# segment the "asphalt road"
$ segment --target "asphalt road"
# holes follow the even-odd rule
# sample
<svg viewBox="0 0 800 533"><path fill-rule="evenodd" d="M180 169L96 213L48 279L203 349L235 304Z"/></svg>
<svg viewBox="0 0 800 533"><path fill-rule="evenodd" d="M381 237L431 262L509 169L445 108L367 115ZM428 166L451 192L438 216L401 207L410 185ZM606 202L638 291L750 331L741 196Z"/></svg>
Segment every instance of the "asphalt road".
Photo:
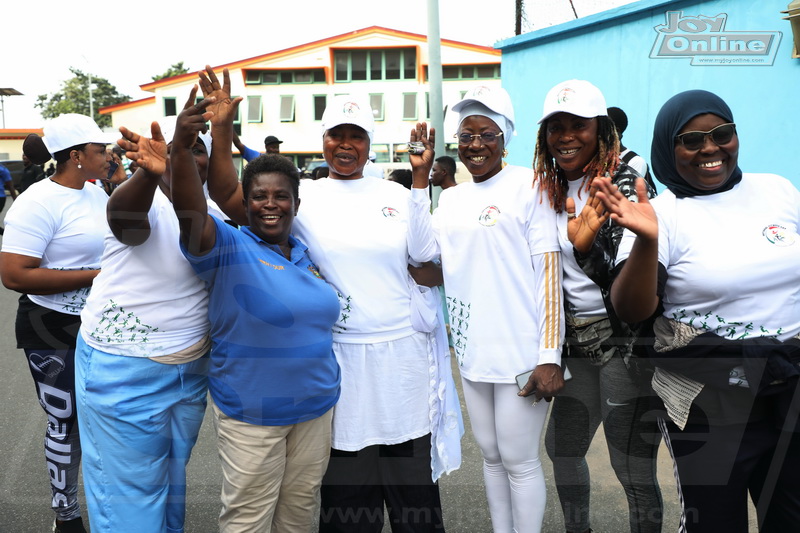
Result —
<svg viewBox="0 0 800 533"><path fill-rule="evenodd" d="M35 390L22 351L15 348L14 325L17 294L0 287L0 359L3 377L0 392L3 415L0 420L0 533L44 533L52 530L53 513L49 509L49 488L43 454L45 418L35 396ZM483 487L480 453L469 430L469 423L466 419L467 432L463 440L463 460L461 469L444 478L440 481L446 530L450 533L467 533L490 532L491 528ZM219 491L221 475L215 448L216 444L211 424L207 419L190 463L186 532L191 533L210 533L217 531L216 518L219 512ZM623 492L610 467L602 431L598 431L588 457L592 473L592 526L595 532L627 532L627 507ZM678 517L677 500L669 457L663 446L659 458L659 477L665 502L664 532L676 531ZM542 454L548 487L548 500L543 533L564 532L560 509L552 480L552 471L542 445Z"/></svg>

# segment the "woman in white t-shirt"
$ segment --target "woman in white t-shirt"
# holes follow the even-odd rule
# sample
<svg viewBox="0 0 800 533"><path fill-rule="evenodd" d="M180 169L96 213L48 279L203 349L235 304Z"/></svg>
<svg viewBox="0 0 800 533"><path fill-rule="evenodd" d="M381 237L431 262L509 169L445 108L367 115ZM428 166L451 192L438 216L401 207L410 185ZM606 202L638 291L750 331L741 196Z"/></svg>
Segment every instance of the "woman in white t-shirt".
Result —
<svg viewBox="0 0 800 533"><path fill-rule="evenodd" d="M707 91L693 90L677 94L665 103L655 121L651 160L655 176L669 189L649 202L641 179L638 185L638 203L630 202L604 177L598 194L617 223L627 228L616 257L622 268L610 291L619 318L633 323L657 312L654 347L647 347L656 368L652 385L667 409L659 425L672 455L681 495L683 531L691 532L748 532L748 491L757 511L760 531L790 531L800 522L800 434L798 426L800 335L800 193L789 181L776 175L743 173L738 166L739 139L731 110L720 97Z"/></svg>
<svg viewBox="0 0 800 533"><path fill-rule="evenodd" d="M474 179L443 191L433 218L434 237L440 251L453 343L461 374L464 394L472 425L472 429L484 459L484 479L494 532L528 533L541 531L547 493L538 450L549 404L538 400L554 396L564 385L560 363L563 322L560 255L554 209L541 200L530 169L508 165L502 159L514 132L514 116L510 98L503 89L480 86L471 89L451 110L458 115L457 137L459 157ZM414 169L413 198L428 207L427 180L433 160L433 154L426 158L412 157ZM424 128L417 128L411 139L430 143ZM533 371L520 392L516 376Z"/></svg>
<svg viewBox="0 0 800 533"><path fill-rule="evenodd" d="M656 459L660 441L656 422L650 416L652 392L647 390L646 380L638 373L641 350L635 350L637 338L645 325L622 323L614 312L609 295L616 251L624 229L608 219L594 193L593 182L598 176L611 175L612 182L626 195L635 198L635 182L641 175L620 160L620 147L614 123L607 114L605 98L598 88L585 80L568 80L553 87L545 97L534 160L537 179L547 202L558 212L558 233L562 254L566 328L565 362L573 377L554 401L545 441L548 454L553 462L554 476L567 532L581 533L590 532L590 474L586 456L597 429L602 421L611 464L628 500L630 531L634 533L657 533L661 531L662 501L656 475Z"/></svg>
<svg viewBox="0 0 800 533"><path fill-rule="evenodd" d="M16 322L17 346L25 352L41 404L48 416L44 447L52 494L52 507L56 514L55 532L85 532L77 499L79 470L81 455L75 396L74 357L81 312L93 281L99 272L104 236L107 229L105 214L108 197L102 189L86 183L91 179L108 179L111 169L110 159L105 146L117 136L102 132L90 117L76 114L63 114L44 126L44 142L36 135L28 136L23 147L26 154L35 164L43 164L52 156L57 165L54 175L33 185L17 199L7 213L0 272L4 286L21 293Z"/></svg>
<svg viewBox="0 0 800 533"><path fill-rule="evenodd" d="M119 143L138 164L138 170L110 196L107 212L110 230L106 235L101 268L83 312L76 358L76 395L83 448L83 477L92 530L113 532L166 531L177 533L183 531L185 513L186 467L200 430L206 406L208 354L210 348L207 289L179 250L179 226L171 202L171 176L168 153L175 127L174 117L168 117L153 125L150 139L120 127L124 137ZM198 137L192 151L204 181L208 172L211 137L206 133Z"/></svg>

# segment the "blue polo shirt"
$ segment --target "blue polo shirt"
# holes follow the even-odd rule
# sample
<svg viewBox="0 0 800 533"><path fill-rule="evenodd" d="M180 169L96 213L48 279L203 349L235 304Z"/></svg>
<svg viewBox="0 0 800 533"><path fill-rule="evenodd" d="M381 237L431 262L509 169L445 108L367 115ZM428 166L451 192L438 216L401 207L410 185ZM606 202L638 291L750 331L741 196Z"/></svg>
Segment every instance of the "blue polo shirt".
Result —
<svg viewBox="0 0 800 533"><path fill-rule="evenodd" d="M200 278L206 281L209 291L209 318L211 325L212 348L209 375L209 390L216 404L229 417L256 425L289 425L317 418L329 410L339 399L340 370L332 351L332 327L339 315L340 307L335 290L321 278L301 242L290 236L291 259L287 260L277 247L264 242L246 227L240 231L212 217L216 225L216 245L204 256L191 256L181 244L182 251Z"/></svg>
<svg viewBox="0 0 800 533"><path fill-rule="evenodd" d="M6 195L6 183L13 181L12 175L8 169L4 165L0 164L0 198L5 197Z"/></svg>

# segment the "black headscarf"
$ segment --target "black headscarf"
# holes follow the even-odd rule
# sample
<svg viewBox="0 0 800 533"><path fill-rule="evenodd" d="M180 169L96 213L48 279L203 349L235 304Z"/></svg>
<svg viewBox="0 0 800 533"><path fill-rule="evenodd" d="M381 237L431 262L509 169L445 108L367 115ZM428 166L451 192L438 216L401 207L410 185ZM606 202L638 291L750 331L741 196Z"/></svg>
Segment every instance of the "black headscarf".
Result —
<svg viewBox="0 0 800 533"><path fill-rule="evenodd" d="M656 177L662 183L679 198L713 194L729 190L741 180L743 171L737 166L728 180L718 188L713 190L702 190L689 185L678 173L675 162L675 137L692 118L702 114L711 113L729 122L734 122L731 110L721 98L710 92L702 90L690 90L675 95L664 104L656 117L651 152L651 164Z"/></svg>

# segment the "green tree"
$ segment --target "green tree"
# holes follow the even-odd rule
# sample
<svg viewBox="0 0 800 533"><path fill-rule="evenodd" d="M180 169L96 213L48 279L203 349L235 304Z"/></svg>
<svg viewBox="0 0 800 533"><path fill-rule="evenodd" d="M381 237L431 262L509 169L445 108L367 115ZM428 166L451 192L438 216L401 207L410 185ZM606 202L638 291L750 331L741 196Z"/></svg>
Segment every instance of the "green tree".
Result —
<svg viewBox="0 0 800 533"><path fill-rule="evenodd" d="M60 90L50 95L39 95L34 106L41 109L42 118L51 119L66 113L78 113L86 115L90 115L89 75L74 67L70 67L73 77L63 82ZM110 82L104 78L91 76L94 119L101 127L111 127L111 115L101 115L97 112L100 108L132 100L129 96L120 94Z"/></svg>
<svg viewBox="0 0 800 533"><path fill-rule="evenodd" d="M161 75L152 76L152 81L157 81L163 79L188 73L190 68L184 66L184 61L179 62L174 64Z"/></svg>

